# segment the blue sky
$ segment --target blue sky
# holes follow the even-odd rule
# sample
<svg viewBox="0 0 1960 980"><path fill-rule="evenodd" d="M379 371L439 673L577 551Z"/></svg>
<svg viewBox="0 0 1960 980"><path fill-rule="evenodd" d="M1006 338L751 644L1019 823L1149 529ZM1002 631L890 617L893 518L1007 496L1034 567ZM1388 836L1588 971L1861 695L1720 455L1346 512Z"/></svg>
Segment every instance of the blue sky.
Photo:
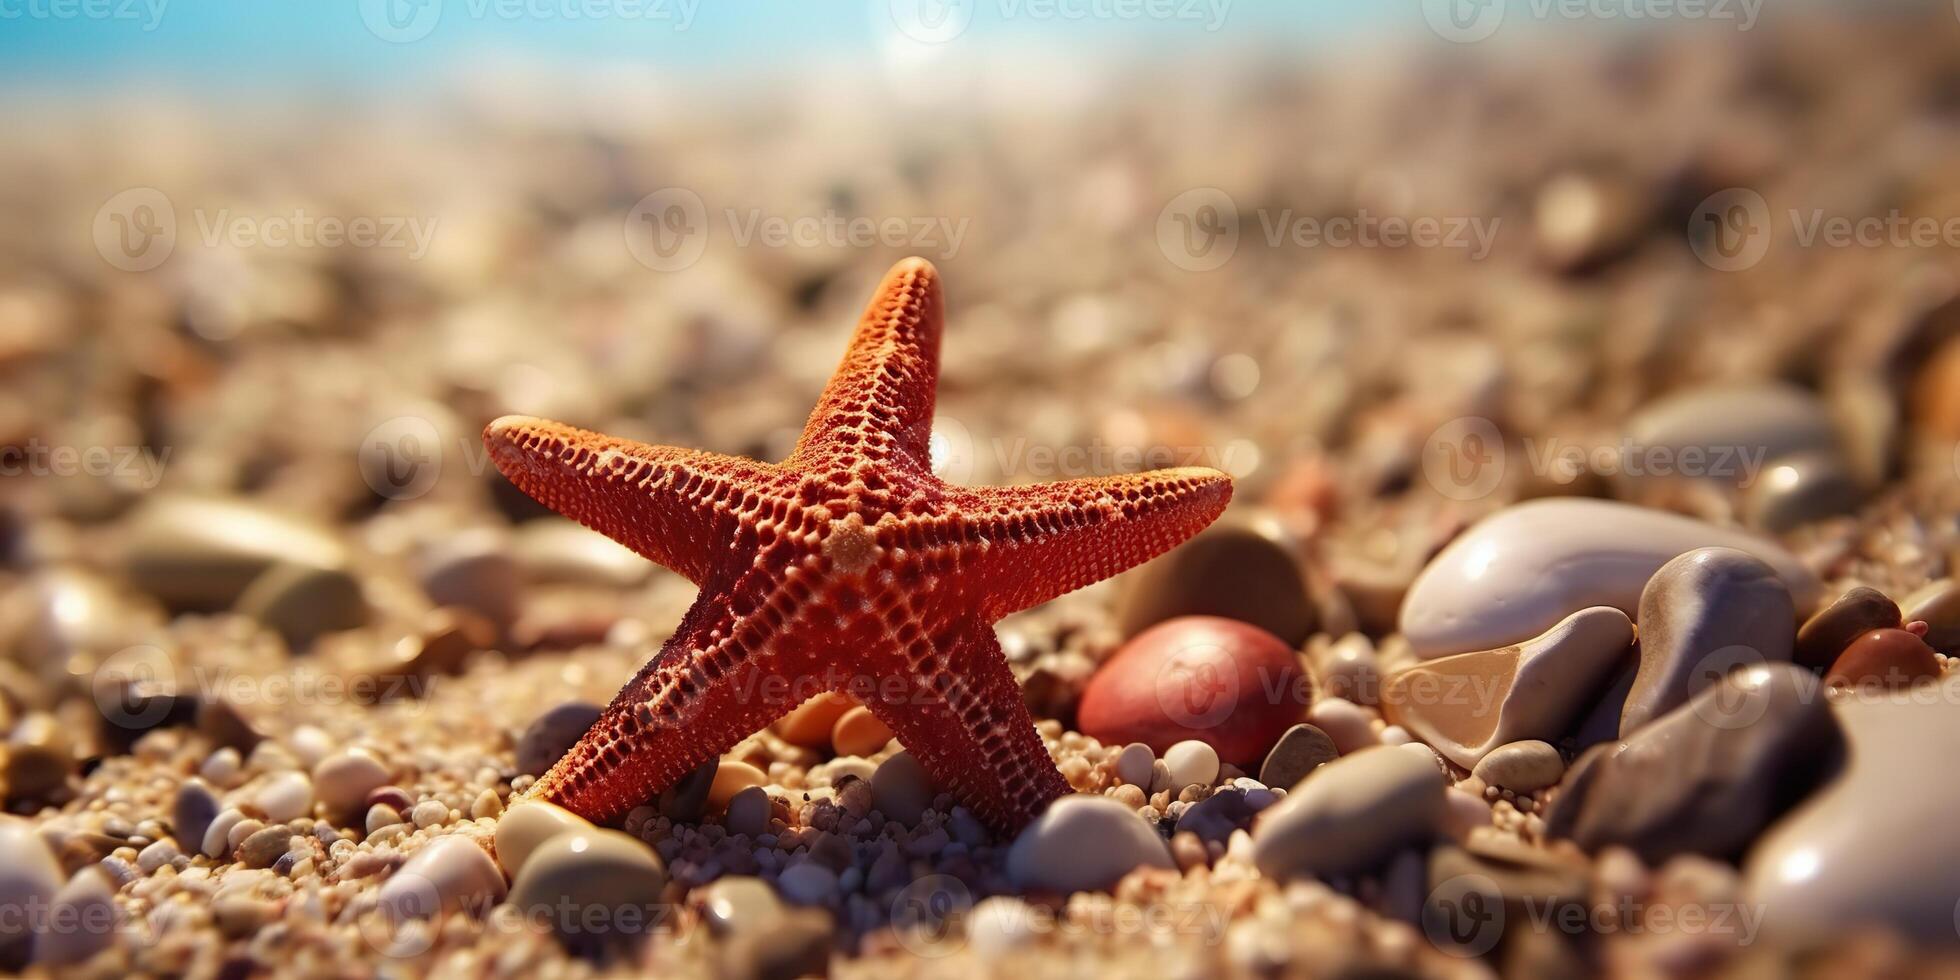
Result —
<svg viewBox="0 0 1960 980"><path fill-rule="evenodd" d="M0 0L0 79L13 86L161 85L247 89L271 85L383 85L406 81L482 53L518 51L534 57L629 62L694 69L784 66L801 57L843 57L874 52L895 30L896 17L937 13L938 0ZM1384 19L1387 7L1414 16L1414 3L1368 0L952 0L971 11L969 25L944 44L994 44L1034 34L1099 52L1157 45L1208 46L1255 40L1323 40Z"/></svg>

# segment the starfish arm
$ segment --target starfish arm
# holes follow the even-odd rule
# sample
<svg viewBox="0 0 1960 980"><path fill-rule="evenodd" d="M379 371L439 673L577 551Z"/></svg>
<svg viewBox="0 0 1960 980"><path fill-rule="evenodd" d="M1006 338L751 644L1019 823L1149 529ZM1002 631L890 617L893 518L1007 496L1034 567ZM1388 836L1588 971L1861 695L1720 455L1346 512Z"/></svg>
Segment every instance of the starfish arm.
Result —
<svg viewBox="0 0 1960 980"><path fill-rule="evenodd" d="M643 444L536 418L507 416L490 423L483 436L495 465L514 485L552 509L623 544L647 558L701 584L735 552L755 547L753 520L772 516L762 511L781 506L757 492L783 482L773 466L712 453Z"/></svg>
<svg viewBox="0 0 1960 980"><path fill-rule="evenodd" d="M1232 497L1232 479L1218 471L1198 466L1023 486L969 489L978 502L965 527L948 527L961 538L948 544L963 555L955 560L972 571L981 609L992 619L1039 604L1111 576L1163 553L1205 528L1222 513Z"/></svg>
<svg viewBox="0 0 1960 980"><path fill-rule="evenodd" d="M840 364L810 416L791 460L815 470L843 469L842 460L873 464L896 460L919 473L929 471L929 446L935 399L943 309L938 273L927 260L912 257L897 264L886 274L860 320Z"/></svg>
<svg viewBox="0 0 1960 980"><path fill-rule="evenodd" d="M613 821L826 688L808 669L816 661L785 635L787 596L751 573L736 594L699 598L662 650L619 693L584 736L537 781L530 793L600 823Z"/></svg>
<svg viewBox="0 0 1960 980"><path fill-rule="evenodd" d="M919 762L937 786L948 791L993 827L1016 832L1057 798L1071 791L1042 742L993 629L984 623L970 620L933 634L902 628L893 635L913 638L902 647L907 668L897 675L902 684L880 684L874 696L861 699Z"/></svg>

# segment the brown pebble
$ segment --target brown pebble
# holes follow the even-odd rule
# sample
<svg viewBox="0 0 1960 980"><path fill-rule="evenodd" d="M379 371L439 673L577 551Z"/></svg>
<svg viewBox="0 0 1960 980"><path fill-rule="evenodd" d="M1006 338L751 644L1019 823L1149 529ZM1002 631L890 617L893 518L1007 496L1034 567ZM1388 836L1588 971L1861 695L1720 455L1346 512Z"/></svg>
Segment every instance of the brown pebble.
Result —
<svg viewBox="0 0 1960 980"><path fill-rule="evenodd" d="M893 736L891 730L864 706L853 706L838 718L831 732L830 741L837 755L858 756L869 756L885 746Z"/></svg>
<svg viewBox="0 0 1960 980"><path fill-rule="evenodd" d="M1860 586L1852 589L1806 621L1797 633L1793 657L1795 662L1815 670L1822 670L1832 664L1851 642L1869 631L1900 626L1901 610L1890 598L1873 588Z"/></svg>
<svg viewBox="0 0 1960 980"><path fill-rule="evenodd" d="M1920 637L1904 629L1889 628L1870 631L1855 639L1833 663L1827 675L1828 682L1834 686L1849 687L1877 686L1885 688L1905 688L1923 680L1939 676L1941 669L1938 656Z"/></svg>
<svg viewBox="0 0 1960 980"><path fill-rule="evenodd" d="M237 847L237 858L248 867L258 869L269 868L290 849L293 836L291 829L284 825L276 825L259 830L246 837Z"/></svg>
<svg viewBox="0 0 1960 980"><path fill-rule="evenodd" d="M832 692L826 692L811 698L789 712L773 725L778 735L792 744L807 748L823 748L829 745L836 722L855 704L848 696Z"/></svg>

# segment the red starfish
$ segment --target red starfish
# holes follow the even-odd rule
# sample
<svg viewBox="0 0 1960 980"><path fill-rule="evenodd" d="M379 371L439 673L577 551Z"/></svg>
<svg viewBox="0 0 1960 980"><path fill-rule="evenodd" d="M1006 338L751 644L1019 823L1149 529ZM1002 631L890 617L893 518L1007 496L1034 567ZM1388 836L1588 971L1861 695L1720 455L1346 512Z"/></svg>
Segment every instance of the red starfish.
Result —
<svg viewBox="0 0 1960 980"><path fill-rule="evenodd" d="M484 437L497 467L528 495L698 583L699 596L661 652L626 685L585 736L538 781L533 793L597 821L613 820L822 690L848 690L886 724L939 784L997 828L1017 829L1069 788L1044 749L990 623L1116 573L1169 549L1217 518L1231 497L1231 480L1215 470L1190 468L1017 487L964 488L934 478L928 456L943 317L937 273L928 261L909 258L886 274L789 459L779 466L690 450L640 444L530 417L504 417L487 426Z"/></svg>

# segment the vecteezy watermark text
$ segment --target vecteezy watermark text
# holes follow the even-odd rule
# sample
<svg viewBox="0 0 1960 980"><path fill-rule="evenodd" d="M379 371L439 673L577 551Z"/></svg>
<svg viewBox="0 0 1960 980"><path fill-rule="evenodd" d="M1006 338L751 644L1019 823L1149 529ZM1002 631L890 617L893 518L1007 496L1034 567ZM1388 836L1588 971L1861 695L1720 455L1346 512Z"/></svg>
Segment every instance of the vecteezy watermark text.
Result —
<svg viewBox="0 0 1960 980"><path fill-rule="evenodd" d="M84 476L113 479L141 489L154 489L160 482L171 451L169 446L156 451L144 446L125 445L119 446L94 445L90 446L49 445L31 437L24 446L0 446L0 477L63 477Z"/></svg>
<svg viewBox="0 0 1960 980"><path fill-rule="evenodd" d="M1822 208L1773 209L1761 193L1748 188L1729 188L1705 198L1691 216L1686 232L1691 248L1704 264L1718 271L1738 271L1754 267L1766 257L1774 245L1782 243L1801 249L1960 249L1960 217L1909 214L1895 208L1882 213L1857 215L1832 213Z"/></svg>
<svg viewBox="0 0 1960 980"><path fill-rule="evenodd" d="M1196 25L1205 32L1215 32L1223 26L1232 0L989 0L1001 20L1084 22L1154 21ZM983 0L888 0L891 19L902 35L925 44L945 43L963 35Z"/></svg>
<svg viewBox="0 0 1960 980"><path fill-rule="evenodd" d="M359 0L361 21L373 36L391 43L409 43L428 37L439 26L447 10L459 10L471 21L505 21L572 22L611 21L627 24L649 24L666 25L676 32L689 30L702 0Z"/></svg>
<svg viewBox="0 0 1960 980"><path fill-rule="evenodd" d="M0 20L128 22L138 24L140 30L146 33L156 30L164 16L169 0L0 0Z"/></svg>
<svg viewBox="0 0 1960 980"><path fill-rule="evenodd" d="M1556 438L1522 438L1525 463L1531 475L1557 483L1569 483L1587 473L1608 478L1692 478L1718 480L1744 489L1756 483L1764 469L1769 449L1766 445L1675 445L1647 444L1624 437L1617 441L1588 444ZM1423 472L1435 489L1452 499L1465 500L1485 498L1501 484L1513 457L1502 433L1491 419L1467 416L1450 420L1433 431L1425 444L1422 459Z"/></svg>
<svg viewBox="0 0 1960 980"><path fill-rule="evenodd" d="M714 215L699 194L685 187L668 187L643 196L627 214L622 227L626 245L634 259L654 271L678 271L697 263L712 241L711 219L718 216L735 248L797 249L885 247L950 260L958 256L971 220L946 216L854 215L831 209L812 214L778 214L759 208L724 208Z"/></svg>
<svg viewBox="0 0 1960 980"><path fill-rule="evenodd" d="M1255 214L1262 242L1267 249L1399 249L1406 248L1463 250L1473 261L1488 256L1502 224L1497 216L1380 214L1363 207L1350 214L1312 215L1285 209L1260 209ZM1238 250L1244 225L1243 214L1225 191L1209 187L1188 190L1171 199L1159 213L1154 232L1161 253L1177 267L1194 272L1210 271L1224 265Z"/></svg>
<svg viewBox="0 0 1960 980"><path fill-rule="evenodd" d="M226 208L192 210L193 224L198 243L209 249L227 245L236 249L345 248L405 251L410 260L419 260L428 252L440 220L434 216L316 214L300 207L288 212L249 214ZM123 190L104 203L95 214L92 231L97 252L111 265L128 272L145 272L159 267L175 252L180 236L180 219L172 198L155 188L140 187Z"/></svg>
<svg viewBox="0 0 1960 980"><path fill-rule="evenodd" d="M1641 24L1646 23L1696 21L1734 24L1738 32L1747 32L1756 25L1764 0L1420 0L1424 19L1432 31L1445 40L1458 43L1472 43L1492 38L1513 14L1537 22L1567 21Z"/></svg>

